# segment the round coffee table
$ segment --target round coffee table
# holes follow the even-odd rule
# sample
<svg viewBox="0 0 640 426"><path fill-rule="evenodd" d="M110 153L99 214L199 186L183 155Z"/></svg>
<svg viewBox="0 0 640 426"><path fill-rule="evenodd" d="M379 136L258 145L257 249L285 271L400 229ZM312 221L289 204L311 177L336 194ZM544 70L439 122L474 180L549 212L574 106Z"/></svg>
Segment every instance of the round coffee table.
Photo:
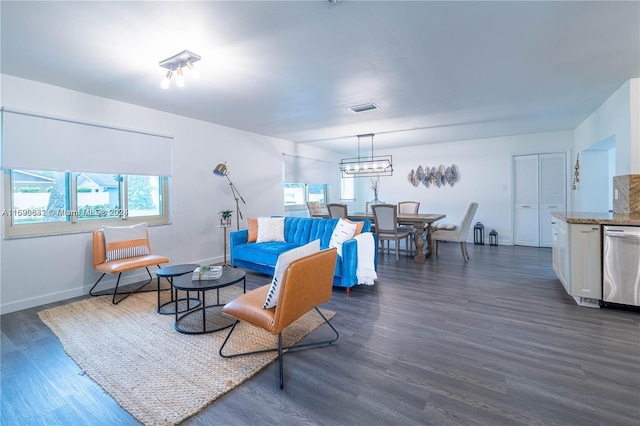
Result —
<svg viewBox="0 0 640 426"><path fill-rule="evenodd" d="M174 326L177 331L187 334L202 334L214 332L230 327L235 322L235 318L222 313L222 308L226 302L220 303L220 289L236 284L243 281L243 292L246 292L246 272L241 269L224 267L221 278L213 280L201 279L203 280L193 280L191 274L182 275L174 278L173 282L173 286L176 290L201 292L201 304L197 307L181 315L182 312L178 312L176 300L175 318L175 322ZM210 290L216 290L216 304L206 305L206 293ZM212 315L207 320L207 315L208 311L212 311Z"/></svg>
<svg viewBox="0 0 640 426"><path fill-rule="evenodd" d="M180 302L186 301L186 307L180 310L180 312L185 312L191 310L199 305L201 301L197 298L191 298L189 292L187 292L187 298L178 299L177 292L173 286L173 279L176 277L187 274L191 277L191 273L200 266L196 264L180 264L178 265L173 265L161 268L156 271L157 281L157 291L158 305L157 312L164 315L171 314L175 314L175 309L177 309L176 299ZM160 279L165 277L171 285L169 289L171 293L171 299L167 302L161 304L160 291ZM195 304L191 305L192 300ZM168 309L162 309L168 306Z"/></svg>

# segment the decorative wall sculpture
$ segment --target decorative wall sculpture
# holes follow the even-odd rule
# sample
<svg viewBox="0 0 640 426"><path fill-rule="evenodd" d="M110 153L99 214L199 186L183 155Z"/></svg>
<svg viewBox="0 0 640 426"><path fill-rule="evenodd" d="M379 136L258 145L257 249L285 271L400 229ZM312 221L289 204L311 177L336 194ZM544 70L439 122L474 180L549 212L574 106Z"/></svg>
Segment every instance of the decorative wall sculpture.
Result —
<svg viewBox="0 0 640 426"><path fill-rule="evenodd" d="M421 183L427 187L434 186L440 187L447 185L454 186L454 184L460 180L460 173L457 165L454 164L449 167L442 165L438 167L427 167L423 168L420 164L414 172L413 168L407 176L408 181L416 188Z"/></svg>

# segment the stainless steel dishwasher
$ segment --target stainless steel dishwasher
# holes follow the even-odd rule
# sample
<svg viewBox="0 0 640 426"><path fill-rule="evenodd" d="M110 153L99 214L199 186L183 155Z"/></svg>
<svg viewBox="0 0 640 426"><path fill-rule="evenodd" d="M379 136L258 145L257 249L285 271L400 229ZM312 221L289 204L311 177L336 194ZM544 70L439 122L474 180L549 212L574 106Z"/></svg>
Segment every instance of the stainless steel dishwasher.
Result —
<svg viewBox="0 0 640 426"><path fill-rule="evenodd" d="M604 226L603 273L603 302L613 303L634 306L640 306L640 227L630 226Z"/></svg>

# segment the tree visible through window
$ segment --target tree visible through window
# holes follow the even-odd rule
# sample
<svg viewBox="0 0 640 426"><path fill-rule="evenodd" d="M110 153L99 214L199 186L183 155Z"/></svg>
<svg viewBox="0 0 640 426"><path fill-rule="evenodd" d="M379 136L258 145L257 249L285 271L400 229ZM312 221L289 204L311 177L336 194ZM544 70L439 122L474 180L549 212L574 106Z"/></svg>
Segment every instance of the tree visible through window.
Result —
<svg viewBox="0 0 640 426"><path fill-rule="evenodd" d="M75 230L84 229L78 225L79 221L91 223L102 220L126 219L130 216L140 218L149 223L168 223L168 217L165 213L165 192L167 188L167 178L155 176L148 176L71 172L62 172L27 170L10 170L10 179L6 181L8 190L5 205L12 207L1 211L7 220L7 235L46 235L50 229L56 229L51 233L61 233L66 232L61 227L73 225ZM29 225L38 226L30 231Z"/></svg>
<svg viewBox="0 0 640 426"><path fill-rule="evenodd" d="M159 194L158 177L152 176L128 176L128 212L130 216L141 216L161 214L159 199Z"/></svg>

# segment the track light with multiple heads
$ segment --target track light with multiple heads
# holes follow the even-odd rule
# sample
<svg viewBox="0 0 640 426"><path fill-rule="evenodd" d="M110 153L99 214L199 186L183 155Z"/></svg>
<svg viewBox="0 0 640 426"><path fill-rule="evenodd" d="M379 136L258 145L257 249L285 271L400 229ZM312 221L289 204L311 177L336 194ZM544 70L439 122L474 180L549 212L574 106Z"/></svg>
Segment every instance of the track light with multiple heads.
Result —
<svg viewBox="0 0 640 426"><path fill-rule="evenodd" d="M199 78L199 73L194 64L202 58L198 55L186 50L185 50L171 57L160 62L159 65L168 70L161 83L161 87L164 89L168 89L170 85L170 82L174 72L176 73L176 85L179 87L184 87L185 85L183 70L185 67L189 69L194 78Z"/></svg>

